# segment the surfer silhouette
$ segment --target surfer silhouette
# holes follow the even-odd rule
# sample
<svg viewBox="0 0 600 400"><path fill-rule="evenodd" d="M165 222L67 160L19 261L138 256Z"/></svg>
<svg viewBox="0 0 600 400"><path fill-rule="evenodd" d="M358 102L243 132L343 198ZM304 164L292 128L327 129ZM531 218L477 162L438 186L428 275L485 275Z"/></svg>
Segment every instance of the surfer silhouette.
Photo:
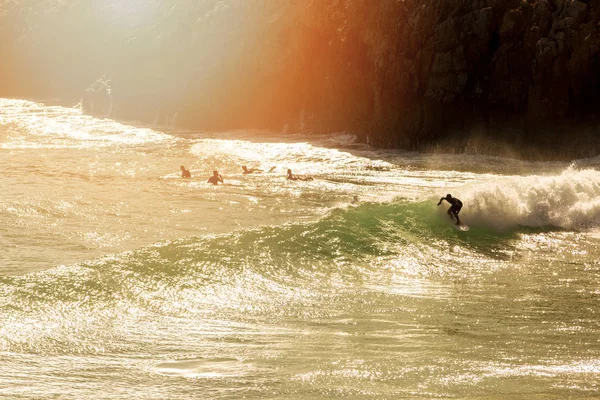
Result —
<svg viewBox="0 0 600 400"><path fill-rule="evenodd" d="M206 181L209 183L211 183L214 185L218 185L219 182L224 183L224 181L221 175L216 171L217 170L213 171L213 176L209 177L210 178Z"/></svg>
<svg viewBox="0 0 600 400"><path fill-rule="evenodd" d="M242 166L243 172L243 174L250 174L256 172L263 172L263 170L258 168L252 168L248 169L246 165Z"/></svg>
<svg viewBox="0 0 600 400"><path fill-rule="evenodd" d="M311 177L300 177L293 175L292 170L290 169L288 169L286 178L289 180L300 180L304 181L313 180L313 178Z"/></svg>
<svg viewBox="0 0 600 400"><path fill-rule="evenodd" d="M188 170L182 165L181 164L180 168L182 172L182 178L191 178L191 174L189 170Z"/></svg>
<svg viewBox="0 0 600 400"><path fill-rule="evenodd" d="M440 206L442 201L445 200L449 203L451 204L451 206L448 210L447 212L451 219L452 219L453 215L457 220L456 225L461 225L460 219L459 219L458 215L463 205L463 203L458 199L454 197L453 198L451 194L447 194L446 197L442 197L436 206Z"/></svg>
<svg viewBox="0 0 600 400"><path fill-rule="evenodd" d="M289 169L287 171L287 177L285 177L289 180L296 180L299 179L292 174L292 171L293 170Z"/></svg>

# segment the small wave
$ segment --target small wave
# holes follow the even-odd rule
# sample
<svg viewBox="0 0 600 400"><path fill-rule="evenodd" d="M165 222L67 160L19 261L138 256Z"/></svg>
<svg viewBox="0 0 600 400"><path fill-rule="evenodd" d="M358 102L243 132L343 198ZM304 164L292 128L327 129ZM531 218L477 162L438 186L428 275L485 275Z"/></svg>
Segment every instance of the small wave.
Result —
<svg viewBox="0 0 600 400"><path fill-rule="evenodd" d="M239 377L257 372L257 368L250 364L231 358L224 358L204 359L200 358L196 359L181 360L157 364L152 370L158 374L170 376L180 376L188 378L206 378L211 379Z"/></svg>
<svg viewBox="0 0 600 400"><path fill-rule="evenodd" d="M80 109L57 106L46 106L40 103L22 100L0 99L0 124L16 128L10 130L8 137L3 139L0 147L7 149L28 149L45 148L49 149L70 148L95 148L103 146L132 146L153 143L162 143L169 141L171 137L149 128L139 127L124 124L108 119L104 119L83 115Z"/></svg>

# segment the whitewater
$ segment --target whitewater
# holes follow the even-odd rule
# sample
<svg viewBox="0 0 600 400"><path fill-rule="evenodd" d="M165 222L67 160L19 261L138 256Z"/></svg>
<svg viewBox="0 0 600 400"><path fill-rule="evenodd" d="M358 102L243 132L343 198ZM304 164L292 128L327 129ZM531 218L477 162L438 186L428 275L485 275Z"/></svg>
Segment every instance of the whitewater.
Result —
<svg viewBox="0 0 600 400"><path fill-rule="evenodd" d="M559 162L529 162L481 155L431 154L375 149L356 143L351 135L286 134L260 131L196 132L86 116L78 108L13 99L0 100L0 399L305 399L330 398L373 399L421 398L498 399L598 398L600 374L600 158ZM471 230L458 232L437 201L449 192L465 204L460 216ZM223 175L225 183L216 187L205 182L215 169ZM313 181L285 180L287 168ZM242 165L270 171L243 176ZM192 179L181 179L180 164L191 170Z"/></svg>

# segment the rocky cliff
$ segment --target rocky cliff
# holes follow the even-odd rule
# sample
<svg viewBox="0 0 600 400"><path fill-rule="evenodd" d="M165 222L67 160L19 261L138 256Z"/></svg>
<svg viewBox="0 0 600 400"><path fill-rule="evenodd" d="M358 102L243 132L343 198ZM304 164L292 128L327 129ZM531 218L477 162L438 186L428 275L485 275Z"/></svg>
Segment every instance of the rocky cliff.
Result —
<svg viewBox="0 0 600 400"><path fill-rule="evenodd" d="M205 129L259 128L319 131L352 131L371 145L423 150L462 151L508 154L529 158L545 157L564 158L588 156L600 153L600 0L311 0L241 0L168 3L154 0L88 2L84 1L30 0L26 8L16 0L0 16L0 56L7 60L0 71L6 79L0 85L0 94L39 93L56 96L83 92L84 110Z"/></svg>
<svg viewBox="0 0 600 400"><path fill-rule="evenodd" d="M373 8L373 1L352 2L353 8L341 8L347 15L333 52L344 54L334 58L335 65L319 88L333 87L324 95L336 109L325 115L323 105L311 111L334 129L344 129L355 114L360 116L354 128L373 144L388 147L479 151L488 153L509 152L525 157L587 156L600 151L599 117L600 107L600 1L536 0L525 1L489 0L383 1ZM314 19L313 30L320 30L324 23ZM351 93L335 98L345 88L350 88ZM320 9L314 14L333 15Z"/></svg>

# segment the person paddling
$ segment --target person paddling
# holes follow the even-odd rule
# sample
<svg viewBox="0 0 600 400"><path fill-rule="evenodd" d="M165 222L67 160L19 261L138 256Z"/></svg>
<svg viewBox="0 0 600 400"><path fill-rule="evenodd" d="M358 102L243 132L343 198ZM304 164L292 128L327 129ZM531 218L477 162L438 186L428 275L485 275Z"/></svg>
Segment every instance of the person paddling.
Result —
<svg viewBox="0 0 600 400"><path fill-rule="evenodd" d="M451 204L451 206L448 210L447 212L451 219L452 219L453 215L457 220L456 225L461 225L460 219L459 219L458 215L463 205L463 203L458 199L454 197L453 198L451 194L447 194L446 197L442 197L436 206L440 206L442 201L445 200Z"/></svg>
<svg viewBox="0 0 600 400"><path fill-rule="evenodd" d="M299 179L292 174L292 171L293 170L289 169L287 171L287 177L285 177L289 180L296 180Z"/></svg>
<svg viewBox="0 0 600 400"><path fill-rule="evenodd" d="M301 177L294 175L293 174L291 169L288 169L286 178L289 180L294 180L310 181L314 179L311 177Z"/></svg>
<svg viewBox="0 0 600 400"><path fill-rule="evenodd" d="M246 168L248 167L244 165L243 167L242 165L243 173L244 174L251 174L256 172L261 173L263 172L263 170L258 168Z"/></svg>

